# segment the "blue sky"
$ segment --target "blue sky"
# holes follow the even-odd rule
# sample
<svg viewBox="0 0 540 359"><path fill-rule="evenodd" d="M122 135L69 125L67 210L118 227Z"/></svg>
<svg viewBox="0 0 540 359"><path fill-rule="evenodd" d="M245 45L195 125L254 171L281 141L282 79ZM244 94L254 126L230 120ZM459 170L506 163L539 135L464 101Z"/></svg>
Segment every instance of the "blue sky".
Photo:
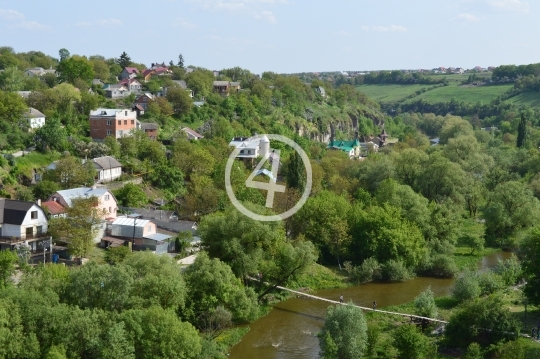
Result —
<svg viewBox="0 0 540 359"><path fill-rule="evenodd" d="M21 0L0 0L0 45L13 47L17 52L35 50L57 57L59 49L65 47L73 54L117 57L125 50L134 61L143 63L176 61L180 52L188 65L202 66L214 70L236 66L246 68L255 73L266 71L285 72L432 68L442 66L466 67L540 62L540 46L536 45L540 34L540 1L508 0L337 0L331 1L309 0L104 0L83 1L63 0L36 1Z"/></svg>

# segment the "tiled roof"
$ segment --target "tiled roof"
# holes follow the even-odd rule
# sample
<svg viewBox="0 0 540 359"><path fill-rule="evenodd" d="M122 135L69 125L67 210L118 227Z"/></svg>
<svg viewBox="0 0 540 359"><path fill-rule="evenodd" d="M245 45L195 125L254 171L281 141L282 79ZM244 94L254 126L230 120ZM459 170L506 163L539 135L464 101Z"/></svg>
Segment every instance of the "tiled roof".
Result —
<svg viewBox="0 0 540 359"><path fill-rule="evenodd" d="M129 74L134 73L139 73L138 69L134 67L125 67L126 72L131 73Z"/></svg>
<svg viewBox="0 0 540 359"><path fill-rule="evenodd" d="M57 214L61 214L66 212L65 208L58 202L56 201L44 201L46 202L42 202L42 207L47 208L50 214L56 215Z"/></svg>

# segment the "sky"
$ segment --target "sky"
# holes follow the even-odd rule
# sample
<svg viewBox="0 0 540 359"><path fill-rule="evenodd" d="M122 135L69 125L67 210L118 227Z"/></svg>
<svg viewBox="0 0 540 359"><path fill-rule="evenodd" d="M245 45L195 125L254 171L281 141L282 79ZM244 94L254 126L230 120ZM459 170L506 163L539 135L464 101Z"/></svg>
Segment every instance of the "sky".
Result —
<svg viewBox="0 0 540 359"><path fill-rule="evenodd" d="M441 66L450 67L498 66L504 64L524 64L540 62L540 47L537 43L540 33L540 0L325 0L99 0L85 1L63 0L34 1L26 0L0 0L0 46L12 46L16 52L40 51L57 58L59 49L66 48L73 54L90 56L98 54L107 58L118 57L124 50L136 63L176 62L179 54L183 55L186 64L217 70L238 66L259 74L266 70L281 73L397 69L429 69Z"/></svg>

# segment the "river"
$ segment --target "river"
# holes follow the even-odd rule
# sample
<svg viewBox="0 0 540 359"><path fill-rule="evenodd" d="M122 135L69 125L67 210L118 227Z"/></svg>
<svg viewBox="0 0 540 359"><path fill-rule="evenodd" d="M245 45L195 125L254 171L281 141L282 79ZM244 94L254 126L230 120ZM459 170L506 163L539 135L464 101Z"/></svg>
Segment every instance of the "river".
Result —
<svg viewBox="0 0 540 359"><path fill-rule="evenodd" d="M232 348L230 354L230 359L318 359L319 349L317 334L320 330L324 322L324 318L328 303L316 300L292 298L274 305L268 315L249 325L250 330L237 345ZM372 307L372 302L376 301L379 308L392 305L397 305L412 301L421 292L430 287L436 296L444 296L450 294L454 279L443 279L419 277L402 283L371 283L340 289L329 289L317 291L315 295L330 299L338 300L342 293L346 302L352 300L355 304L368 307ZM479 271L495 266L499 259L503 260L510 257L510 253L504 252L497 252L483 258L479 263Z"/></svg>

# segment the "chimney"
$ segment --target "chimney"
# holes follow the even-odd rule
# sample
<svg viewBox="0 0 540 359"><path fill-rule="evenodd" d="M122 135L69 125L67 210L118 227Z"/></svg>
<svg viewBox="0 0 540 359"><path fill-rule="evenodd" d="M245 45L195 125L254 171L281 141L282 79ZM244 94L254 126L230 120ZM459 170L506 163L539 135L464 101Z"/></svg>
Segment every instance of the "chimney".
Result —
<svg viewBox="0 0 540 359"><path fill-rule="evenodd" d="M36 202L38 206L41 206L42 202L41 203L41 199L37 199L37 201Z"/></svg>

